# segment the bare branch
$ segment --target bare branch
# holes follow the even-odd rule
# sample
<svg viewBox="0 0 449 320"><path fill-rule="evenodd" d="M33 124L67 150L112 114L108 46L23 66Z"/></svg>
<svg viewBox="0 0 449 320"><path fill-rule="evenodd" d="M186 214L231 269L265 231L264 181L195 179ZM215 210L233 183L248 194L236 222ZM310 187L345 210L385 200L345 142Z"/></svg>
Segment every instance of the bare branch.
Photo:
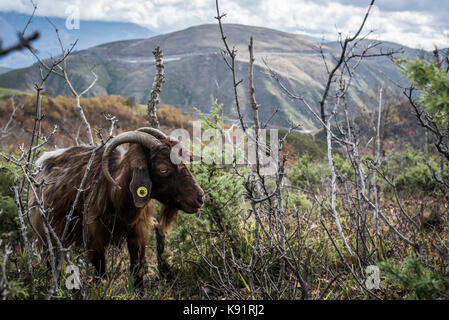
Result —
<svg viewBox="0 0 449 320"><path fill-rule="evenodd" d="M152 52L155 58L156 74L153 83L152 88L148 102L147 106L148 112L148 121L151 126L155 128L159 127L159 122L157 116L157 107L160 101L159 96L161 92L163 84L165 83L165 78L163 58L163 53L160 47L158 46Z"/></svg>

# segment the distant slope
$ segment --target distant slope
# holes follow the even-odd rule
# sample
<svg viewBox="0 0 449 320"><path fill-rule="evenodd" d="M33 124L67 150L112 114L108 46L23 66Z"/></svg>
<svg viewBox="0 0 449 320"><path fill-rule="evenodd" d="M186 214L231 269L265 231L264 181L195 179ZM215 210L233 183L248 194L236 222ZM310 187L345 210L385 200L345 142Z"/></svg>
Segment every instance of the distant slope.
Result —
<svg viewBox="0 0 449 320"><path fill-rule="evenodd" d="M66 28L66 19L54 17L48 17L58 28L63 42L67 47L78 39L76 50L80 50L104 43L121 40L147 38L154 35L155 33L141 26L131 23L80 20L80 29L76 30L70 30ZM36 30L40 32L41 36L36 42L33 42L33 46L38 49L43 57L56 56L61 54L59 44L54 29L45 17L34 16L26 34L30 34ZM29 15L12 12L0 12L0 34L5 46L17 42L17 32L23 30L29 18ZM19 68L28 66L35 62L34 57L26 50L8 55L7 57L0 59L0 66L15 68Z"/></svg>
<svg viewBox="0 0 449 320"><path fill-rule="evenodd" d="M11 68L1 67L0 65L0 74L5 73L11 71Z"/></svg>
<svg viewBox="0 0 449 320"><path fill-rule="evenodd" d="M55 98L43 96L42 109L44 120L41 124L43 134L47 135L53 130L54 125L58 125L57 134L53 136L46 148L75 146L75 138L79 129L79 143L87 143L87 137L79 115L75 108L75 101L73 97L59 96ZM0 97L0 128L3 128L10 117L13 109L11 98L18 108L6 134L0 141L0 149L17 151L17 147L23 143L28 144L33 130L35 102L35 95L25 95L18 92L10 92ZM113 114L119 121L117 125L117 132L131 130L145 125L145 119L142 115L142 110L137 106L129 104L129 100L119 96L112 95L107 97L86 98L81 100L88 120L91 124L94 131L102 128L108 131L110 124L102 114ZM171 107L161 105L159 114L176 114L185 121L181 112ZM165 121L165 118L161 118L161 123L166 129L166 125L170 126L171 122Z"/></svg>
<svg viewBox="0 0 449 320"><path fill-rule="evenodd" d="M15 89L0 88L0 98L7 96L8 97L13 97L27 95L32 95L31 93L22 91L14 90Z"/></svg>
<svg viewBox="0 0 449 320"><path fill-rule="evenodd" d="M8 151L17 152L19 145L29 143L33 128L34 118L35 96L12 90L5 91L0 88L0 129L4 128L5 124L9 121L13 110L12 98L15 106L19 106L5 134L0 138L0 152ZM42 107L44 118L41 124L43 134L49 134L53 129L55 125L59 126L57 132L45 147L46 151L58 147L66 147L75 145L75 138L79 130L78 143L87 143L87 138L78 113L75 109L75 98L60 96L54 98L43 96ZM116 133L131 130L145 125L146 106L133 104L131 100L115 95L104 97L83 98L81 102L84 107L87 118L91 125L93 130L108 129L110 124L105 120L103 114L112 114L118 118ZM317 159L324 157L326 148L325 144L310 134L292 132L287 139L285 146L285 152L295 156L299 156L306 153ZM175 129L184 128L192 134L192 121L200 120L169 105L160 105L158 109L158 117L162 130L168 134ZM287 132L281 131L282 136Z"/></svg>
<svg viewBox="0 0 449 320"><path fill-rule="evenodd" d="M210 107L210 100L212 95L224 104L224 114L235 121L237 116L235 111L231 76L220 53L222 45L217 25L202 25L183 30L142 40L131 40L109 43L75 53L70 59L71 77L78 88L85 88L92 79L89 68L96 64L95 71L100 78L89 94L98 95L118 94L124 96L133 96L141 103L146 103L154 76L154 60L151 52L158 45L163 49L166 66L166 79L161 98L162 102L186 110L192 105L207 113ZM232 24L228 24L224 26L230 45L235 46L239 54L236 68L238 79L243 79L243 85L239 86L242 110L246 120L251 121L251 111L249 107L247 90L248 64L248 43L250 36L254 36L256 60L254 73L257 98L260 108L261 121L266 122L277 109L271 124L282 127L288 126L290 121L301 124L305 129L314 129L318 127L317 123L306 109L297 102L289 99L267 73L267 69L262 60L264 57L272 69L278 73L283 83L293 91L303 94L316 108L325 83L327 74L316 42L296 35L265 28ZM384 74L393 80L400 81L402 77L397 67L388 58L376 58L367 60L360 65L349 97L356 105L370 107L375 104L369 99L376 96L375 88L386 81ZM38 67L33 67L14 71L0 75L0 86L25 90L31 90L38 75ZM51 95L70 94L60 79L52 77L47 84L47 93ZM334 63L332 56L338 53L335 43L323 44L328 66ZM378 47L378 50L386 50L399 45L388 43ZM407 49L408 55L417 55L417 50Z"/></svg>

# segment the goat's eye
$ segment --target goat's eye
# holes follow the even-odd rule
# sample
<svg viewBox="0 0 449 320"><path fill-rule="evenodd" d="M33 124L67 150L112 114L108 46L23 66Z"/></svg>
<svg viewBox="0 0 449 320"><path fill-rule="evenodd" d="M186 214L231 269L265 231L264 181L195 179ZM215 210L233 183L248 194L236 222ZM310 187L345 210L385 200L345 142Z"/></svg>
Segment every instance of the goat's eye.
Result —
<svg viewBox="0 0 449 320"><path fill-rule="evenodd" d="M162 174L166 174L168 172L167 168L162 168L158 171Z"/></svg>

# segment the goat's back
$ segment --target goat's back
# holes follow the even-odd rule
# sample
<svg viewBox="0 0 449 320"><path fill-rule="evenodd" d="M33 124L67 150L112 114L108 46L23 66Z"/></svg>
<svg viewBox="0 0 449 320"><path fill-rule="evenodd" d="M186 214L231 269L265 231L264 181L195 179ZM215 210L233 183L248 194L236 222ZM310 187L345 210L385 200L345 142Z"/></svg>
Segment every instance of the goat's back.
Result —
<svg viewBox="0 0 449 320"><path fill-rule="evenodd" d="M37 161L36 164L41 170L37 177L37 181L46 183L42 188L43 194L43 209L47 210L46 215L53 228L59 237L62 236L67 219L66 218L71 211L93 150L93 147L87 146L78 146L66 149L62 149L44 153ZM89 191L80 193L77 205L73 208L73 212L71 222L68 226L66 232L67 236L64 242L69 243L74 241L81 242L82 240L81 224L83 217L83 210L91 201L95 197L101 197L105 200L107 198L106 187L100 185L105 183L101 170L101 160L103 149L99 149L96 153L88 174L84 184L84 188L89 188ZM45 239L45 234L40 212L37 207L39 204L32 189L30 190L29 205L31 222L43 239ZM40 195L40 190L35 186L34 188L38 196ZM105 193L102 195L98 194L101 192Z"/></svg>

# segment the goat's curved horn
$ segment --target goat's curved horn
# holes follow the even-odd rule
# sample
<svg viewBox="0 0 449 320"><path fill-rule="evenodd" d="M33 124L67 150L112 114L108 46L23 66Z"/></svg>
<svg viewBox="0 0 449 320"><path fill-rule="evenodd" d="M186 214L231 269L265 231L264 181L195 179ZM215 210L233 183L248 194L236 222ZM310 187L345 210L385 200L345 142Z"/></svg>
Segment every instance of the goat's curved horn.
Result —
<svg viewBox="0 0 449 320"><path fill-rule="evenodd" d="M157 138L158 139L163 140L167 139L167 140L175 142L180 142L176 139L171 137L166 135L166 134L159 130L151 127L142 127L134 131L140 132L144 132L153 136Z"/></svg>
<svg viewBox="0 0 449 320"><path fill-rule="evenodd" d="M102 171L105 176L111 183L120 188L120 187L111 175L109 169L109 159L114 149L121 145L125 143L137 143L146 147L150 149L155 146L162 144L156 137L140 132L132 131L134 132L125 132L120 134L108 142L103 153L102 160Z"/></svg>
<svg viewBox="0 0 449 320"><path fill-rule="evenodd" d="M166 139L168 138L166 134L159 130L151 127L141 127L141 128L134 130L140 132L144 132L154 136L155 137L159 139Z"/></svg>

